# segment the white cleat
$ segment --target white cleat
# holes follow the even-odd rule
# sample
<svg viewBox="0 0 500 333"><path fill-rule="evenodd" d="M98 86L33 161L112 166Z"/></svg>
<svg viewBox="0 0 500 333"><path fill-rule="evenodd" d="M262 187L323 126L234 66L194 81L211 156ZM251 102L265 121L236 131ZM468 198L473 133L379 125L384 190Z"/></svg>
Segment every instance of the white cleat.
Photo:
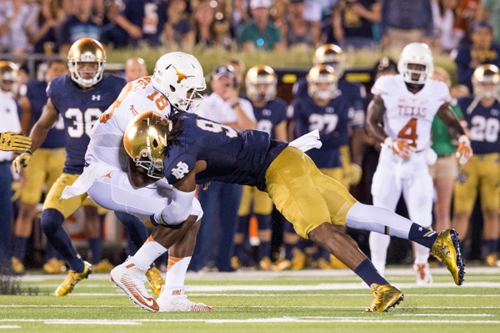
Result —
<svg viewBox="0 0 500 333"><path fill-rule="evenodd" d="M146 275L147 268L145 269L140 267L129 259L122 264L115 267L111 272L111 281L115 283L119 287L129 296L131 300L145 310L153 312L157 312L161 309L154 298L149 295L144 285L147 280Z"/></svg>
<svg viewBox="0 0 500 333"><path fill-rule="evenodd" d="M157 302L159 306L159 312L191 312L200 311L209 312L213 311L212 307L206 305L202 303L195 303L187 299L187 297L184 292L184 288L170 289L163 287L161 295L158 298Z"/></svg>
<svg viewBox="0 0 500 333"><path fill-rule="evenodd" d="M430 271L428 262L423 264L414 264L413 268L416 275L416 284L420 286L427 286L431 285L433 281Z"/></svg>

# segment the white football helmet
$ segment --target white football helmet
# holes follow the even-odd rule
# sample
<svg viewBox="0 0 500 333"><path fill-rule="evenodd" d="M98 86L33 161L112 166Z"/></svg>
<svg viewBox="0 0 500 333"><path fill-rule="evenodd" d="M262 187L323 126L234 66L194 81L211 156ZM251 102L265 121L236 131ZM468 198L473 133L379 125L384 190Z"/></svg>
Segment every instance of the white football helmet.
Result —
<svg viewBox="0 0 500 333"><path fill-rule="evenodd" d="M71 75L71 79L84 88L89 88L95 85L103 78L104 66L106 59L105 50L99 42L91 38L82 38L73 43L68 52L68 65ZM97 69L89 73L93 73L92 78L88 79L83 78L85 71L79 70L78 67L78 63L97 63Z"/></svg>
<svg viewBox="0 0 500 333"><path fill-rule="evenodd" d="M157 61L152 78L152 83L154 88L165 96L173 106L182 111L187 111L194 97L201 96L197 93L206 89L206 85L202 67L198 60L193 56L189 54L181 52L171 52L164 55Z"/></svg>
<svg viewBox="0 0 500 333"><path fill-rule="evenodd" d="M338 80L338 75L335 68L331 66L327 65L318 65L311 68L311 69L307 75L308 89L308 93L311 98L315 99L328 100L336 98L338 94L338 88L337 84ZM329 83L328 88L324 89L320 89L318 85L320 83Z"/></svg>
<svg viewBox="0 0 500 333"><path fill-rule="evenodd" d="M249 69L246 75L245 82L247 95L249 99L255 102L267 102L274 99L277 93L277 77L274 71L271 67L264 65L258 65Z"/></svg>
<svg viewBox="0 0 500 333"><path fill-rule="evenodd" d="M428 77L431 76L434 71L433 59L431 51L427 44L423 43L411 43L404 47L398 63L398 71L404 77L405 82L413 84L424 84ZM413 64L424 65L425 69L421 71L419 70L412 70L408 69L408 64Z"/></svg>

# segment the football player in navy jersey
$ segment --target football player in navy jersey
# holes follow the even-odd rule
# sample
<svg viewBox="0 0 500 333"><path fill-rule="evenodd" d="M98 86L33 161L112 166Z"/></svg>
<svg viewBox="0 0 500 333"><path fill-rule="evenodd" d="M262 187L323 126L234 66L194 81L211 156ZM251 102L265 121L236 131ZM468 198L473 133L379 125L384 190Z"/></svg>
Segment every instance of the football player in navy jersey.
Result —
<svg viewBox="0 0 500 333"><path fill-rule="evenodd" d="M336 67L325 65L317 65L310 70L307 76L308 96L295 99L289 107L289 115L295 125L295 135L301 136L315 129L319 129L322 148L308 151L307 153L322 172L336 180L348 189L351 184L357 184L361 177L361 168L363 149L364 127L364 113L362 107L342 93L338 88L338 75ZM330 254L326 250L319 248L316 265L323 269L331 269ZM348 147L351 143L354 163L345 166L342 162L340 147ZM287 239L293 238L293 231L288 226ZM342 265L336 265L337 268L343 268Z"/></svg>
<svg viewBox="0 0 500 333"><path fill-rule="evenodd" d="M481 195L481 203L484 221L483 237L487 264L493 266L498 266L496 255L500 228L498 215L500 188L500 141L499 137L500 129L500 72L498 67L494 65L481 65L474 72L472 79L474 97L467 97L458 100L458 105L461 109L469 130L469 136L474 154L470 162L462 167L455 183L453 227L457 229L462 241L467 234L469 220L479 191Z"/></svg>
<svg viewBox="0 0 500 333"><path fill-rule="evenodd" d="M254 115L257 121L256 129L268 133L271 138L285 141L287 136L286 127L286 104L283 100L276 98L277 90L277 77L274 71L271 67L263 65L257 65L248 70L245 80L247 96L251 102L253 107ZM239 221L237 232L234 239L235 245L235 257L232 261L233 268L237 268L240 266L239 262L243 255L243 244L245 232L248 228L251 216L254 214L258 222L258 234L260 242L259 247L259 267L263 270L272 270L271 253L271 238L272 234L271 225L271 215L273 208L273 204L268 195L254 187L244 186L240 206L238 211Z"/></svg>
<svg viewBox="0 0 500 333"><path fill-rule="evenodd" d="M13 162L14 168L18 171L29 164L32 159L32 152L36 151L42 145L49 131L61 115L64 120L66 157L63 173L53 185L45 200L41 221L42 229L52 245L66 261L70 269L66 278L56 290L54 295L61 296L70 293L79 281L88 277L92 270L91 264L84 262L73 246L70 238L62 226L64 220L75 211L87 197L86 193L80 196L66 200L60 199L63 189L74 182L83 171L85 160L85 153L90 139L89 135L93 125L104 111L115 101L126 83L124 79L116 76L103 74L106 57L105 51L99 42L89 38L84 38L73 43L68 54L68 65L70 74L54 78L50 83L47 89L48 99L41 116L31 131L30 136L33 140L32 148L19 155ZM118 216L136 238L138 248L147 238L147 230L140 219L130 216ZM93 213L94 229L100 236L100 225L97 215L97 206L92 210L86 209Z"/></svg>
<svg viewBox="0 0 500 333"><path fill-rule="evenodd" d="M181 224L190 214L197 184L215 181L255 186L260 190L267 192L278 209L293 225L299 235L312 240L332 253L363 279L371 289L374 299L367 312L384 312L404 299L399 289L391 285L378 273L373 265L359 249L353 239L335 229L334 225L346 226L389 234L415 241L432 249L432 253L446 264L458 286L463 283L464 267L455 230L448 230L438 233L424 228L383 208L365 205L357 202L341 184L320 172L312 161L301 149L306 150L317 143L317 138L310 134L291 143L270 139L269 134L261 131L249 130L240 132L230 127L187 113L174 115L169 121L156 112L146 112L137 116L128 124L123 140L126 151L137 168L162 172L168 182L174 186L173 202L152 217L155 223L170 226ZM155 142L164 142L161 156L143 153L149 148L150 136L158 136ZM142 179L134 178L136 186L147 183L149 175ZM157 126L163 122L162 131L150 132L150 126ZM166 141L160 140L166 133Z"/></svg>
<svg viewBox="0 0 500 333"><path fill-rule="evenodd" d="M65 160L64 137L64 127L63 120L60 116L54 127L50 129L45 140L40 147L33 155L32 165L26 168L26 181L21 192L18 214L15 225L12 265L13 270L19 274L24 273L24 261L28 239L32 232L33 220L37 212L37 206L41 198L43 185L47 184L47 192L61 174ZM21 95L20 104L23 110L23 117L21 121L22 132L27 134L40 117L47 100L46 91L48 82L53 78L69 73L66 64L61 60L54 60L48 66L44 81L35 80L27 82L25 86L21 87ZM60 274L66 272L65 261L57 258L57 252L48 242L46 254L47 261L44 265L44 270L49 273Z"/></svg>

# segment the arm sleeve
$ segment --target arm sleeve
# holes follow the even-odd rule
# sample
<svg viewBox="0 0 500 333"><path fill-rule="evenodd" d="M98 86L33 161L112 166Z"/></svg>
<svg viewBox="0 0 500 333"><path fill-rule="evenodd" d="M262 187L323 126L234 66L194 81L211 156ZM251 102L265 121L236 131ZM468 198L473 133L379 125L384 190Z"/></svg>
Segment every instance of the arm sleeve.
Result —
<svg viewBox="0 0 500 333"><path fill-rule="evenodd" d="M193 201L195 198L195 191L189 192L183 192L173 188L173 196L172 200L160 213L156 213L154 217L156 222L163 225L177 225L181 223L187 219L191 213L193 205Z"/></svg>

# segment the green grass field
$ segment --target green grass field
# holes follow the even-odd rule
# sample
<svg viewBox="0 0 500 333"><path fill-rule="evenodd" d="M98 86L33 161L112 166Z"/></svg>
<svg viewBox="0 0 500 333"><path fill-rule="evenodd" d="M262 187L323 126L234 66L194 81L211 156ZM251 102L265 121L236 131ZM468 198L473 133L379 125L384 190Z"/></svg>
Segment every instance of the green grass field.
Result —
<svg viewBox="0 0 500 333"><path fill-rule="evenodd" d="M411 269L407 267L387 269L387 279L405 292L405 299L400 306L385 313L362 313L371 303L371 294L358 277L348 270L333 270L329 271L307 270L296 272L254 272L188 274L187 293L191 300L211 305L215 310L211 313L149 313L134 305L122 291L111 283L107 274L96 274L78 284L72 294L64 297L51 296L64 277L31 274L20 278L21 287L26 290L38 289L38 296L0 296L0 331L59 332L137 332L141 331L188 332L332 332L479 332L500 332L500 269L483 267L468 268L464 285L460 287L455 286L449 273L443 268L431 269L435 283L430 287L416 287Z"/></svg>

